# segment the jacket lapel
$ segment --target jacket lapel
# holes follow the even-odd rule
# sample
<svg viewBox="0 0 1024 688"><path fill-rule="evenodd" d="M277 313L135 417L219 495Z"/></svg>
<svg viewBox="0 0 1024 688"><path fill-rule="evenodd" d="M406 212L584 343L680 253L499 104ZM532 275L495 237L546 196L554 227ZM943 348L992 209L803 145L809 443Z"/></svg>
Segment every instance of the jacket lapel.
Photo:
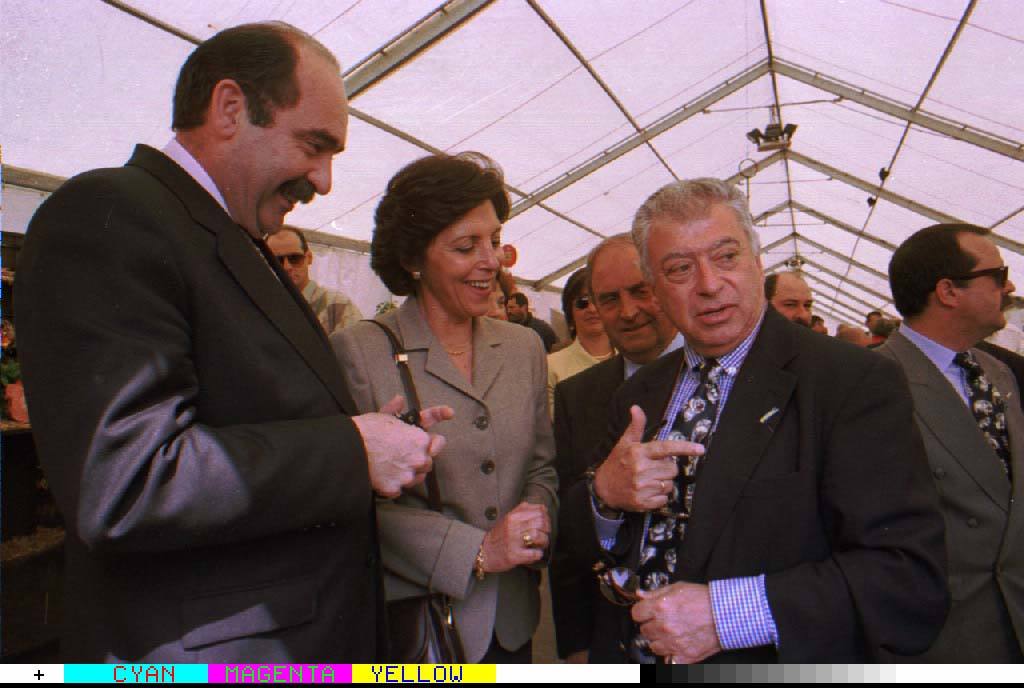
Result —
<svg viewBox="0 0 1024 688"><path fill-rule="evenodd" d="M925 427L946 449L996 505L1005 511L1008 507L1010 496L1009 484L996 456L979 430L975 419L961 397L942 373L912 342L898 332L891 335L885 346L900 362L907 376L914 401L916 416Z"/></svg>
<svg viewBox="0 0 1024 688"><path fill-rule="evenodd" d="M397 320L407 350L426 351L425 372L481 403L486 392L494 382L502 366L502 359L500 355L501 338L496 332L495 324L486 318L477 318L473 333L474 379L472 383L456 368L450 357L430 329L415 297L411 295L398 310Z"/></svg>
<svg viewBox="0 0 1024 688"><path fill-rule="evenodd" d="M622 354L618 354L607 364L597 364L594 369L600 370L600 375L595 377L593 381L584 391L586 398L583 405L584 417L583 428L599 428L603 434L607 427L609 413L607 404L624 381L624 363ZM595 435L599 437L604 435Z"/></svg>
<svg viewBox="0 0 1024 688"><path fill-rule="evenodd" d="M476 397L482 401L493 385L503 366L504 358L501 353L502 340L498 332L497 322L487 317L476 318L476 325L474 333L474 362L472 387L476 390Z"/></svg>
<svg viewBox="0 0 1024 688"><path fill-rule="evenodd" d="M711 440L697 486L694 509L684 544L679 551L680 574L683 579L699 580L702 571L735 506L744 485L750 479L773 435L775 424L783 415L797 382L796 375L783 368L795 355L787 324L769 308L753 345L738 373L721 414L717 428Z"/></svg>
<svg viewBox="0 0 1024 688"><path fill-rule="evenodd" d="M196 222L216 236L218 255L225 266L257 307L290 343L311 368L346 413L354 415L357 410L344 382L341 371L324 334L308 305L283 271L274 265L275 261L266 257L241 227L234 223L217 202L178 165L154 149L139 145L128 164L142 167L159 179L180 198Z"/></svg>

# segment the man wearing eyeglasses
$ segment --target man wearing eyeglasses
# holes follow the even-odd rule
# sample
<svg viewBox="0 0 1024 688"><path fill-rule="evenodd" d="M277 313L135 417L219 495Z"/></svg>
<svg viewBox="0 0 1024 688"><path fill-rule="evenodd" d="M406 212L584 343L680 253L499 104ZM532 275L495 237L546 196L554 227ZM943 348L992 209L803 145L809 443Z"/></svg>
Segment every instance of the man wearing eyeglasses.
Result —
<svg viewBox="0 0 1024 688"><path fill-rule="evenodd" d="M894 304L905 321L878 351L899 363L906 373L914 399L916 423L924 440L932 476L941 496L949 560L949 585L954 603L942 631L930 651L912 661L951 663L1021 663L1024 637L1024 490L1020 476L1024 470L1024 416L1018 403L1020 391L1008 367L975 346L983 339L1006 324L1002 308L1015 288L988 229L966 224L933 225L914 234L895 250L888 268Z"/></svg>
<svg viewBox="0 0 1024 688"><path fill-rule="evenodd" d="M611 424L591 481L594 531L606 554L600 581L606 597L624 604L618 633L623 661L716 662L731 663L876 662L889 653L908 655L925 651L938 632L947 609L943 523L919 436L913 426L911 397L898 366L882 357L818 335L767 308L758 240L742 191L717 179L696 179L667 185L647 199L634 217L633 236L659 304L687 341L683 348L643 368L617 392L611 403Z"/></svg>
<svg viewBox="0 0 1024 688"><path fill-rule="evenodd" d="M362 319L362 315L358 308L347 296L335 290L325 289L309 277L309 270L313 257L303 232L295 227L284 225L281 231L269 236L265 242L297 288L309 304L320 323L328 335Z"/></svg>

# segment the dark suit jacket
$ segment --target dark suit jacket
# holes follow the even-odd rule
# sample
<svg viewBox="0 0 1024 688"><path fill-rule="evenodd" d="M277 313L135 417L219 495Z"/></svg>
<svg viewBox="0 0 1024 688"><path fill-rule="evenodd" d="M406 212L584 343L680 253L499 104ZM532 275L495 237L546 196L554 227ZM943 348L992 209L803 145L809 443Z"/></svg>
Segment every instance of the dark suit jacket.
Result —
<svg viewBox="0 0 1024 688"><path fill-rule="evenodd" d="M593 453L607 431L609 401L624 381L624 358L619 354L564 380L556 386L554 396L554 425L560 494L565 495L572 485L584 479L584 473L593 464ZM586 534L588 528L592 529L592 519L580 518L579 512L560 517L559 534L549 571L553 611L559 656L564 658L575 652L601 646L600 638L608 633L595 622L608 615L597 610L608 605L599 594L592 568L594 561L575 557L570 543L580 537L594 537ZM591 662L601 662L604 658L591 651ZM613 611L613 618L619 615Z"/></svg>
<svg viewBox="0 0 1024 688"><path fill-rule="evenodd" d="M557 341L557 336L551 326L545 322L528 313L526 322L521 325L535 331L542 340L544 344L545 351L550 354Z"/></svg>
<svg viewBox="0 0 1024 688"><path fill-rule="evenodd" d="M139 146L125 168L93 171L70 180L40 207L29 228L19 269L17 315L25 381L40 458L68 528L65 662L369 661L378 656L381 629L376 621L382 598L372 495L363 442L348 414L356 412L330 347L304 300L277 265L272 270L252 240L184 170L154 149Z"/></svg>
<svg viewBox="0 0 1024 688"><path fill-rule="evenodd" d="M899 367L874 353L815 334L768 309L760 331L730 393L697 485L694 511L685 542L680 547L674 580L697 582L766 574L767 597L779 634L779 646L718 654L710 662L876 662L883 651L909 655L925 650L937 634L947 610L943 524L936 493L928 475L923 446L912 421L912 402ZM611 428L598 455L606 456L628 423L630 404L641 405L650 424L659 423L670 397L684 353L681 349L642 369L621 388L613 400ZM626 562L633 558L641 537L643 514L630 514L619 535L615 550ZM562 508L590 514L585 487L578 484ZM599 555L596 537L590 536L591 557ZM608 640L607 650L614 653L618 638Z"/></svg>
<svg viewBox="0 0 1024 688"><path fill-rule="evenodd" d="M1024 418L1018 403L1019 391L1008 369L980 350L973 350L988 379L1005 398L1014 480L1012 486L976 423L974 416L948 380L912 341L897 332L878 351L901 364L908 379L915 404L915 419L923 437L934 482L940 495L945 518L952 606L943 631L928 652L912 661L951 663L1005 663L1021 661L1024 626L1024 482Z"/></svg>

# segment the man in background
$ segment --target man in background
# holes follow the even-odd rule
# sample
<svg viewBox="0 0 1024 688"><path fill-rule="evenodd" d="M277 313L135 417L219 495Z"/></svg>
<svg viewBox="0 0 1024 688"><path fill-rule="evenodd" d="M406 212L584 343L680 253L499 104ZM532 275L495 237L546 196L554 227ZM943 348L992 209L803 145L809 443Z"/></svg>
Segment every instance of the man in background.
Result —
<svg viewBox="0 0 1024 688"><path fill-rule="evenodd" d="M551 353L553 348L557 341L557 336L550 325L534 316L529 309L529 301L527 296L520 292L515 292L508 295L506 306L509 321L514 322L534 330L541 338L547 353Z"/></svg>
<svg viewBox="0 0 1024 688"><path fill-rule="evenodd" d="M1022 476L1024 469L1024 415L1018 402L1020 391L1009 369L976 345L1006 324L1002 309L1015 287L988 229L966 224L935 225L916 232L895 250L888 268L894 303L906 322L878 351L903 366L914 398L915 420L925 443L932 476L940 494L946 529L950 590L955 601L940 635L928 652L912 661L947 663L1019 663L1024 660L1024 592L1019 583L1024 577L1024 522Z"/></svg>
<svg viewBox="0 0 1024 688"><path fill-rule="evenodd" d="M860 347L867 348L871 341L869 334L859 327L849 325L841 322L837 327L835 337L848 342Z"/></svg>
<svg viewBox="0 0 1024 688"><path fill-rule="evenodd" d="M813 299L810 288L804 279L796 271L769 274L765 279L764 286L765 297L773 308L790 321L807 327L811 326Z"/></svg>
<svg viewBox="0 0 1024 688"><path fill-rule="evenodd" d="M614 628L618 614L601 596L592 570L596 558L576 555L575 542L592 537L590 504L585 485L585 473L594 460L593 453L607 430L609 402L615 391L638 369L684 344L681 336L657 304L650 286L642 274L636 247L627 233L603 240L589 255L587 292L618 355L559 383L555 388L554 409L556 456L562 507L560 511L559 535L550 568L552 599L559 656L573 662L607 663L619 656ZM615 645L615 651L609 651L608 643Z"/></svg>
<svg viewBox="0 0 1024 688"><path fill-rule="evenodd" d="M303 232L297 228L285 224L280 232L270 235L267 239L267 245L281 264L287 274L309 304L328 336L336 331L364 318L357 306L346 296L339 291L326 289L310 278L309 268L313 260L313 256Z"/></svg>

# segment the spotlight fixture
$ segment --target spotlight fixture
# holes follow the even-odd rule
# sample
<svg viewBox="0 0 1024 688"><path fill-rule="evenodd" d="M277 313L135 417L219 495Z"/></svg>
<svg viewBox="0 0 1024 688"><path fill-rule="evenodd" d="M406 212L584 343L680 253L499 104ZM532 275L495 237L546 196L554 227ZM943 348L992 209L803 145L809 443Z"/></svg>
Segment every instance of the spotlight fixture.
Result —
<svg viewBox="0 0 1024 688"><path fill-rule="evenodd" d="M806 260L799 254L796 254L791 257L785 261L785 265L792 270L800 270L806 264Z"/></svg>
<svg viewBox="0 0 1024 688"><path fill-rule="evenodd" d="M775 106L769 108L770 120L763 130L753 129L746 133L746 138L757 147L759 152L763 152L784 149L788 149L793 135L797 129L797 125L791 123L784 126L780 123Z"/></svg>
<svg viewBox="0 0 1024 688"><path fill-rule="evenodd" d="M873 197L868 197L866 200L867 204L871 207L875 206L877 202L877 198Z"/></svg>
<svg viewBox="0 0 1024 688"><path fill-rule="evenodd" d="M884 182L889 175L889 170L883 167L879 170L878 174L881 180Z"/></svg>

